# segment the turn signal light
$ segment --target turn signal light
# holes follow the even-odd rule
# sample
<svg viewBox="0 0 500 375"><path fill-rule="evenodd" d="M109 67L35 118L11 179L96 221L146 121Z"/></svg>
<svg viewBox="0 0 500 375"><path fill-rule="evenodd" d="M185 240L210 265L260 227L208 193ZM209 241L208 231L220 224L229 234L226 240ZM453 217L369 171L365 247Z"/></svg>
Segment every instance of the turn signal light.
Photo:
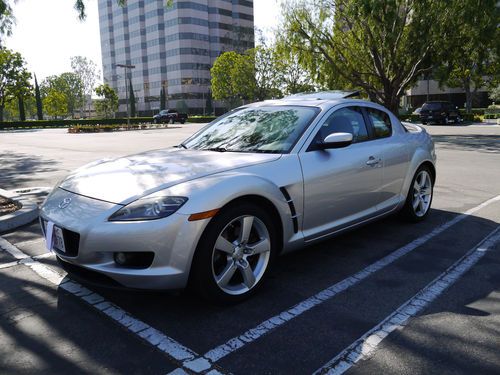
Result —
<svg viewBox="0 0 500 375"><path fill-rule="evenodd" d="M192 214L189 216L188 221L194 221L201 220L213 217L214 216L218 213L219 209L214 209L212 210L203 212Z"/></svg>

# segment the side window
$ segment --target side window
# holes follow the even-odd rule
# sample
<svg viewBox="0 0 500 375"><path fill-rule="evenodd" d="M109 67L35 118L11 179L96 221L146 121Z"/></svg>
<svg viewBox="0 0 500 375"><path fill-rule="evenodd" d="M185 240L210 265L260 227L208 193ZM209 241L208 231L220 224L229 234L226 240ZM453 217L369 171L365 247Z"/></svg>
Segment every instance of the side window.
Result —
<svg viewBox="0 0 500 375"><path fill-rule="evenodd" d="M319 131L316 137L316 141L323 141L330 133L340 132L351 133L353 136L353 143L365 141L369 138L365 122L362 113L358 107L345 107L334 112L325 122Z"/></svg>
<svg viewBox="0 0 500 375"><path fill-rule="evenodd" d="M374 134L375 138L383 138L391 136L392 132L392 127L389 115L382 111L372 108L365 108L370 119L373 125Z"/></svg>

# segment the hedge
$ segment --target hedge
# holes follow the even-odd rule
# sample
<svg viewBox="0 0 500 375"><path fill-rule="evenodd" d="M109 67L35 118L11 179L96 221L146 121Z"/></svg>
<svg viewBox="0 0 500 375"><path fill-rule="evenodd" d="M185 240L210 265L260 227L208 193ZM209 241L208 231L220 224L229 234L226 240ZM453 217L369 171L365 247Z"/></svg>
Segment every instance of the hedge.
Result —
<svg viewBox="0 0 500 375"><path fill-rule="evenodd" d="M22 122L18 121L0 122L0 130L5 129L30 128L62 128L80 125L84 126L87 125L122 125L127 123L127 118L110 118L108 119L82 119L60 120L31 120ZM188 118L188 122L195 123L207 123L212 121L218 117L214 116L194 116ZM134 118L130 118L130 124L132 125L137 124L152 123L152 117L136 117Z"/></svg>
<svg viewBox="0 0 500 375"><path fill-rule="evenodd" d="M0 129L19 128L35 128L68 127L78 125L116 125L127 124L127 118L111 118L109 119L82 119L60 120L33 120L21 122L22 121L0 122ZM152 117L137 117L135 118L130 118L130 124L135 124L148 123L152 121Z"/></svg>
<svg viewBox="0 0 500 375"><path fill-rule="evenodd" d="M208 123L216 119L218 117L216 116L192 116L188 118L188 122L195 123Z"/></svg>

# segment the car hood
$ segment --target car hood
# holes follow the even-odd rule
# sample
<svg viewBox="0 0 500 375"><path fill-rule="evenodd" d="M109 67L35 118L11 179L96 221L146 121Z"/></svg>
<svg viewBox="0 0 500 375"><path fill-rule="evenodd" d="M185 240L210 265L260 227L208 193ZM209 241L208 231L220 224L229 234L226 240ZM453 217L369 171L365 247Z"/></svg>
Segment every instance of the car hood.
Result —
<svg viewBox="0 0 500 375"><path fill-rule="evenodd" d="M221 152L190 150L173 148L171 149L157 150L115 159L101 160L81 167L63 180L59 187L70 192L105 201L118 204L126 204L138 198L183 182L234 169L276 160L280 158L280 154L272 154Z"/></svg>

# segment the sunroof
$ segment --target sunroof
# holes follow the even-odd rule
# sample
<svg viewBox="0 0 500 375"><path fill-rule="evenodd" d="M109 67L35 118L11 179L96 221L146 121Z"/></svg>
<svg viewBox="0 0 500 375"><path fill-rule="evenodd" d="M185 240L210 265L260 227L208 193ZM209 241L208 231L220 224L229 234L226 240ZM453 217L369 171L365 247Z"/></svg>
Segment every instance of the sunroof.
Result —
<svg viewBox="0 0 500 375"><path fill-rule="evenodd" d="M324 91L305 93L301 93L290 95L284 99L296 99L301 100L305 99L316 100L327 100L347 98L355 97L360 95L360 91L348 91L333 90L329 91Z"/></svg>

